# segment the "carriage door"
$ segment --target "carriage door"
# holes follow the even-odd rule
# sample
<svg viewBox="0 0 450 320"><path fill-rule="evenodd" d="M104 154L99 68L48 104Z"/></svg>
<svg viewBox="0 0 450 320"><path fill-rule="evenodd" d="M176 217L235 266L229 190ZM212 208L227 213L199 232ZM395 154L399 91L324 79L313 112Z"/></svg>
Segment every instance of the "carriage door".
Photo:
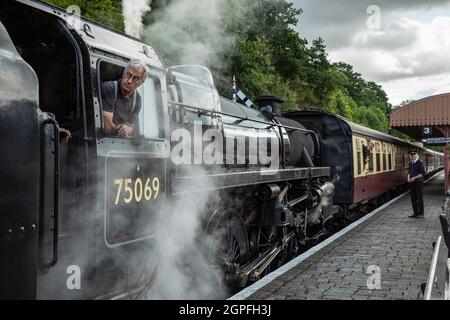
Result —
<svg viewBox="0 0 450 320"><path fill-rule="evenodd" d="M103 135L98 141L98 152L99 176L104 175L102 186L104 193L104 232L106 246L113 247L155 237L160 225L166 193L168 189L168 179L166 174L168 171L170 147L169 143L167 101L165 96L166 88L165 75L155 70L137 90L142 98L142 104L139 116L139 123L135 124L135 133L133 138L119 138L115 136ZM99 63L104 65L99 70L106 71L111 64L104 61ZM101 81L113 80L108 78L108 72L105 77L101 77ZM122 69L114 75L120 77ZM109 76L113 78L114 72L110 72Z"/></svg>

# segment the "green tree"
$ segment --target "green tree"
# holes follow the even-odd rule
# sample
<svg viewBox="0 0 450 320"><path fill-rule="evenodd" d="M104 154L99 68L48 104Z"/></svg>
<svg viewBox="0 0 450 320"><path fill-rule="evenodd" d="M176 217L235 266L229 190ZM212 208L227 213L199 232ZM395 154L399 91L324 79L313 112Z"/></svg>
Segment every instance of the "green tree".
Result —
<svg viewBox="0 0 450 320"><path fill-rule="evenodd" d="M122 0L98 0L94 1L84 0L44 0L47 2L65 9L66 8L72 5L76 5L80 7L82 16L117 30L123 32L124 30L124 21L122 13Z"/></svg>
<svg viewBox="0 0 450 320"><path fill-rule="evenodd" d="M232 58L233 63L231 73L236 74L239 80L238 86L244 89L249 98L253 99L257 96L265 93L279 96L285 99L284 109L294 109L298 98L296 91L291 88L289 81L278 74L273 63L272 55L272 51L267 40L260 38L253 40L241 40L238 45L237 54Z"/></svg>
<svg viewBox="0 0 450 320"><path fill-rule="evenodd" d="M389 126L388 119L386 115L383 110L377 107L372 107L358 106L354 111L353 120L357 123L364 125L368 127L382 132L389 133Z"/></svg>

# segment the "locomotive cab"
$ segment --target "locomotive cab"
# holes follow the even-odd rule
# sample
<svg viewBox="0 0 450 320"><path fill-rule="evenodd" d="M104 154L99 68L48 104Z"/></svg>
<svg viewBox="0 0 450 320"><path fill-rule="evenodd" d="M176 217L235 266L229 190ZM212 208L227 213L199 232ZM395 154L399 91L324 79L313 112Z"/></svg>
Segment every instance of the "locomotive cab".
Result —
<svg viewBox="0 0 450 320"><path fill-rule="evenodd" d="M10 190L14 194L4 193L7 200L0 205L1 212L11 212L1 217L1 227L11 231L7 238L0 238L2 261L12 261L0 270L0 297L16 298L88 298L99 297L107 293L126 291L140 282L127 274L144 274L140 271L130 272L129 259L137 256L136 252L151 249L151 238L156 236L167 189L166 176L169 152L168 113L165 95L166 85L165 73L158 58L151 49L132 39L80 18L78 29L71 26L71 16L61 9L36 1L8 1L0 7L1 45L0 59L9 71L2 74L1 102L8 110L2 108L0 148L10 150L0 171L3 181L2 190ZM139 139L125 139L105 136L102 123L101 82L119 78L126 63L130 59L144 60L151 70L149 77L139 90L143 100L139 123ZM146 255L135 259L135 268L146 270L153 261ZM69 288L66 282L72 271L78 276L83 289ZM58 139L58 127L70 130L72 137L66 142L62 133ZM20 202L15 195L21 188L27 195ZM20 167L23 161L29 162L25 169ZM20 141L12 146L15 137ZM15 277L9 276L12 267ZM4 126L8 117L10 125ZM17 212L16 219L10 215Z"/></svg>

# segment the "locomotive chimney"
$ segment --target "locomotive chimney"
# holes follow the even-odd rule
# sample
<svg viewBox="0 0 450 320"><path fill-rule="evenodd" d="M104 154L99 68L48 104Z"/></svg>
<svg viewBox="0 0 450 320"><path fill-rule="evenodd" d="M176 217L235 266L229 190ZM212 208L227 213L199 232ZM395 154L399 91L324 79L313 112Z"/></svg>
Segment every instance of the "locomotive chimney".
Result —
<svg viewBox="0 0 450 320"><path fill-rule="evenodd" d="M260 109L269 105L270 105L272 109L272 113L276 115L277 116L281 116L281 104L285 101L275 96L257 96L255 100L259 108Z"/></svg>

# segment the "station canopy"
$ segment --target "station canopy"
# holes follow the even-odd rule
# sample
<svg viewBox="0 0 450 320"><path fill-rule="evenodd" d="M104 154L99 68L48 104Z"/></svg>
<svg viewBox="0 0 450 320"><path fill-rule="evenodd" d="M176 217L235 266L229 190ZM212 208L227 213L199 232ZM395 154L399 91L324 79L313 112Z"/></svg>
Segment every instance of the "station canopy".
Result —
<svg viewBox="0 0 450 320"><path fill-rule="evenodd" d="M443 146L444 158L444 171L445 191L447 196L450 196L450 173L449 152L448 148L450 145L450 93L446 93L428 97L411 103L390 113L390 126L395 129L408 135L418 141L423 141L425 147L432 145L439 145Z"/></svg>
<svg viewBox="0 0 450 320"><path fill-rule="evenodd" d="M411 103L393 111L390 115L390 125L391 127L412 137L419 141L424 137L433 138L445 137L445 132L450 124L450 93L446 93L428 97ZM424 132L424 130L428 130L429 132Z"/></svg>

